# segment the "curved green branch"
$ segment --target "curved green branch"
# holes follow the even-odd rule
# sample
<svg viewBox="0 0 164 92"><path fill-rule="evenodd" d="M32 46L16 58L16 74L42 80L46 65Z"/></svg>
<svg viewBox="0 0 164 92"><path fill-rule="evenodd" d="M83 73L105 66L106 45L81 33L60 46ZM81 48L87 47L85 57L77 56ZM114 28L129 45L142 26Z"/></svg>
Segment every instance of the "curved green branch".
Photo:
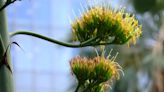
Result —
<svg viewBox="0 0 164 92"><path fill-rule="evenodd" d="M53 43L67 47L77 48L81 47L92 46L102 45L107 44L109 43L105 43L101 44L102 43L96 44L91 44L91 42L95 40L97 37L93 38L90 39L82 43L78 44L67 43L56 40L48 37L44 36L43 35L32 32L26 31L18 31L10 33L10 37L12 37L18 35L22 35L20 34L25 35L27 35L42 39Z"/></svg>
<svg viewBox="0 0 164 92"><path fill-rule="evenodd" d="M1 11L7 7L8 6L16 1L22 1L20 0L7 0L3 6L1 8L0 6L0 11Z"/></svg>

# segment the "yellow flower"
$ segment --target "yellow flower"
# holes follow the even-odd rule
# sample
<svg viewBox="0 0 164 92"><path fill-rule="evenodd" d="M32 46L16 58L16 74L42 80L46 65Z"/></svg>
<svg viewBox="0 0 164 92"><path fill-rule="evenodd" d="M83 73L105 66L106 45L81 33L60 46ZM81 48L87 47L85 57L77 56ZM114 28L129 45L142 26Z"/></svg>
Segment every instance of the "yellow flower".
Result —
<svg viewBox="0 0 164 92"><path fill-rule="evenodd" d="M91 71L93 66L92 65L91 63L93 63L87 60L89 59L80 57L76 57L72 59L70 63L70 64L72 70L72 72L76 77L80 83L83 83L89 78L90 74Z"/></svg>
<svg viewBox="0 0 164 92"><path fill-rule="evenodd" d="M102 55L103 56L98 56L94 58L89 58L79 57L79 56L72 59L70 63L71 68L72 72L76 77L78 81L81 85L95 85L95 89L97 89L105 87L104 85L108 84L108 81L113 82L111 81L116 80L120 78L120 72L123 73L121 66L116 62L114 62L114 61L116 57L116 56L113 58L112 59L106 58Z"/></svg>
<svg viewBox="0 0 164 92"><path fill-rule="evenodd" d="M92 40L91 44L109 43L112 44L122 44L132 42L135 44L136 43L136 39L141 35L142 31L142 26L140 25L139 24L134 15L129 14L124 12L124 9L119 10L115 11L110 8L108 8L104 6L94 6L96 7L91 7L90 10L86 11L83 15L75 20L72 24L72 30L74 37L75 40L80 42L81 43L87 41L87 40L95 38L96 39Z"/></svg>

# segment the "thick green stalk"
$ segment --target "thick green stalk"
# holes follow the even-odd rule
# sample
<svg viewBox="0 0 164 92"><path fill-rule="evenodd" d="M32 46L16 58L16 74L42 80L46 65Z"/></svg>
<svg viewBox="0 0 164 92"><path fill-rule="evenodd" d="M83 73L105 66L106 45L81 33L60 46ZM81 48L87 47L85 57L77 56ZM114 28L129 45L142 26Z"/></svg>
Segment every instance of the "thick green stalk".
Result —
<svg viewBox="0 0 164 92"><path fill-rule="evenodd" d="M7 47L9 44L9 38L7 30L6 21L6 16L4 10L2 11L0 11L0 61L2 64L2 59L5 57L3 56L5 52ZM0 66L0 92L14 92L13 84L13 80L11 71L4 65L6 64L4 64ZM7 53L7 57L6 58L8 59L6 59L10 66L11 66L10 59L10 55L11 54ZM2 6L3 2L3 0L0 0L0 7Z"/></svg>

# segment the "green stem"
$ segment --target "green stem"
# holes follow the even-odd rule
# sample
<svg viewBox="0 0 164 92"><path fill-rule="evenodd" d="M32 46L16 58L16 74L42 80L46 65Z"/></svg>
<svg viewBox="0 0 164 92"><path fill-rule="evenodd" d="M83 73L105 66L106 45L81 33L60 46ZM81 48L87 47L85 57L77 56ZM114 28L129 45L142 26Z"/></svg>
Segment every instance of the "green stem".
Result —
<svg viewBox="0 0 164 92"><path fill-rule="evenodd" d="M99 37L94 37L86 41L82 42L82 44L87 45L88 43L88 45L92 43L92 41L96 42L94 41Z"/></svg>
<svg viewBox="0 0 164 92"><path fill-rule="evenodd" d="M94 83L90 83L87 88L86 88L81 92L90 92L91 88L92 90L94 86L98 85L98 83L96 82Z"/></svg>
<svg viewBox="0 0 164 92"><path fill-rule="evenodd" d="M75 92L79 92L78 91L80 87L80 84L78 84L78 86L76 88Z"/></svg>
<svg viewBox="0 0 164 92"><path fill-rule="evenodd" d="M24 35L28 35L42 39L50 42L64 46L69 47L81 47L81 45L70 44L68 43L61 42L57 40L44 36L39 34L27 31L18 31L11 33L10 36L11 37L22 34Z"/></svg>
<svg viewBox="0 0 164 92"><path fill-rule="evenodd" d="M8 52L5 57L4 56L5 50L6 52L7 47L9 44L9 38L7 30L6 19L5 11L3 10L1 11L0 12L0 61L2 64L3 58L6 58L5 60L6 60L10 67L11 65L10 59L10 55ZM0 92L14 92L13 83L13 77L10 71L5 65L1 65L0 68ZM3 1L6 1L4 0L0 0L0 6L4 5L3 4Z"/></svg>
<svg viewBox="0 0 164 92"><path fill-rule="evenodd" d="M77 48L82 47L91 46L91 45L93 46L98 45L102 45L100 44L89 44L97 38L98 37L92 38L80 44L74 44L62 42L48 37L44 36L40 34L35 33L27 31L17 31L12 33L11 32L10 37L11 37L22 34L23 35L28 35L42 39L53 43L61 45L67 47Z"/></svg>

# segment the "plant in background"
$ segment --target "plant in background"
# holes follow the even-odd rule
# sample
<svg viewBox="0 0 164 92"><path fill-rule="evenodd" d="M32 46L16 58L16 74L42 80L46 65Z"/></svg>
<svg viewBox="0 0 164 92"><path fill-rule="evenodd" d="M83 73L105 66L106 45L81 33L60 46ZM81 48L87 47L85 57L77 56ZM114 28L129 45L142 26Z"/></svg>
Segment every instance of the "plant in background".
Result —
<svg viewBox="0 0 164 92"><path fill-rule="evenodd" d="M118 44L123 44L131 42L135 43L137 38L141 35L141 25L139 25L137 20L136 20L134 16L124 12L124 9L118 10L112 10L111 8L103 6L98 6L90 7L90 9L85 12L82 16L72 23L72 28L74 40L80 42L79 44L69 43L62 42L39 34L27 31L18 31L9 34L6 27L4 10L3 9L17 0L7 0L5 4L3 4L3 0L1 0L0 5L0 39L0 53L1 59L6 58L5 59L6 64L10 67L11 66L8 52L5 57L3 57L6 50L7 46L9 46L9 36L12 37L20 34L25 35L29 35L35 37L57 44L67 47L75 48L79 48L89 46L97 46L101 45ZM110 59L108 56L106 59L104 55L100 56L98 56L94 58L90 59L83 57L76 57L71 60L70 64L72 71L72 72L76 77L78 81L78 85L75 91L77 92L79 90L85 92L102 92L111 85L110 84L113 80L118 79L119 79L120 75L120 72L122 72L122 69L118 63L114 62L116 56ZM15 91L13 90L12 75L8 67L7 69L5 65L5 64L1 64L0 67L0 92L11 92ZM3 63L2 60L1 61L1 63Z"/></svg>

